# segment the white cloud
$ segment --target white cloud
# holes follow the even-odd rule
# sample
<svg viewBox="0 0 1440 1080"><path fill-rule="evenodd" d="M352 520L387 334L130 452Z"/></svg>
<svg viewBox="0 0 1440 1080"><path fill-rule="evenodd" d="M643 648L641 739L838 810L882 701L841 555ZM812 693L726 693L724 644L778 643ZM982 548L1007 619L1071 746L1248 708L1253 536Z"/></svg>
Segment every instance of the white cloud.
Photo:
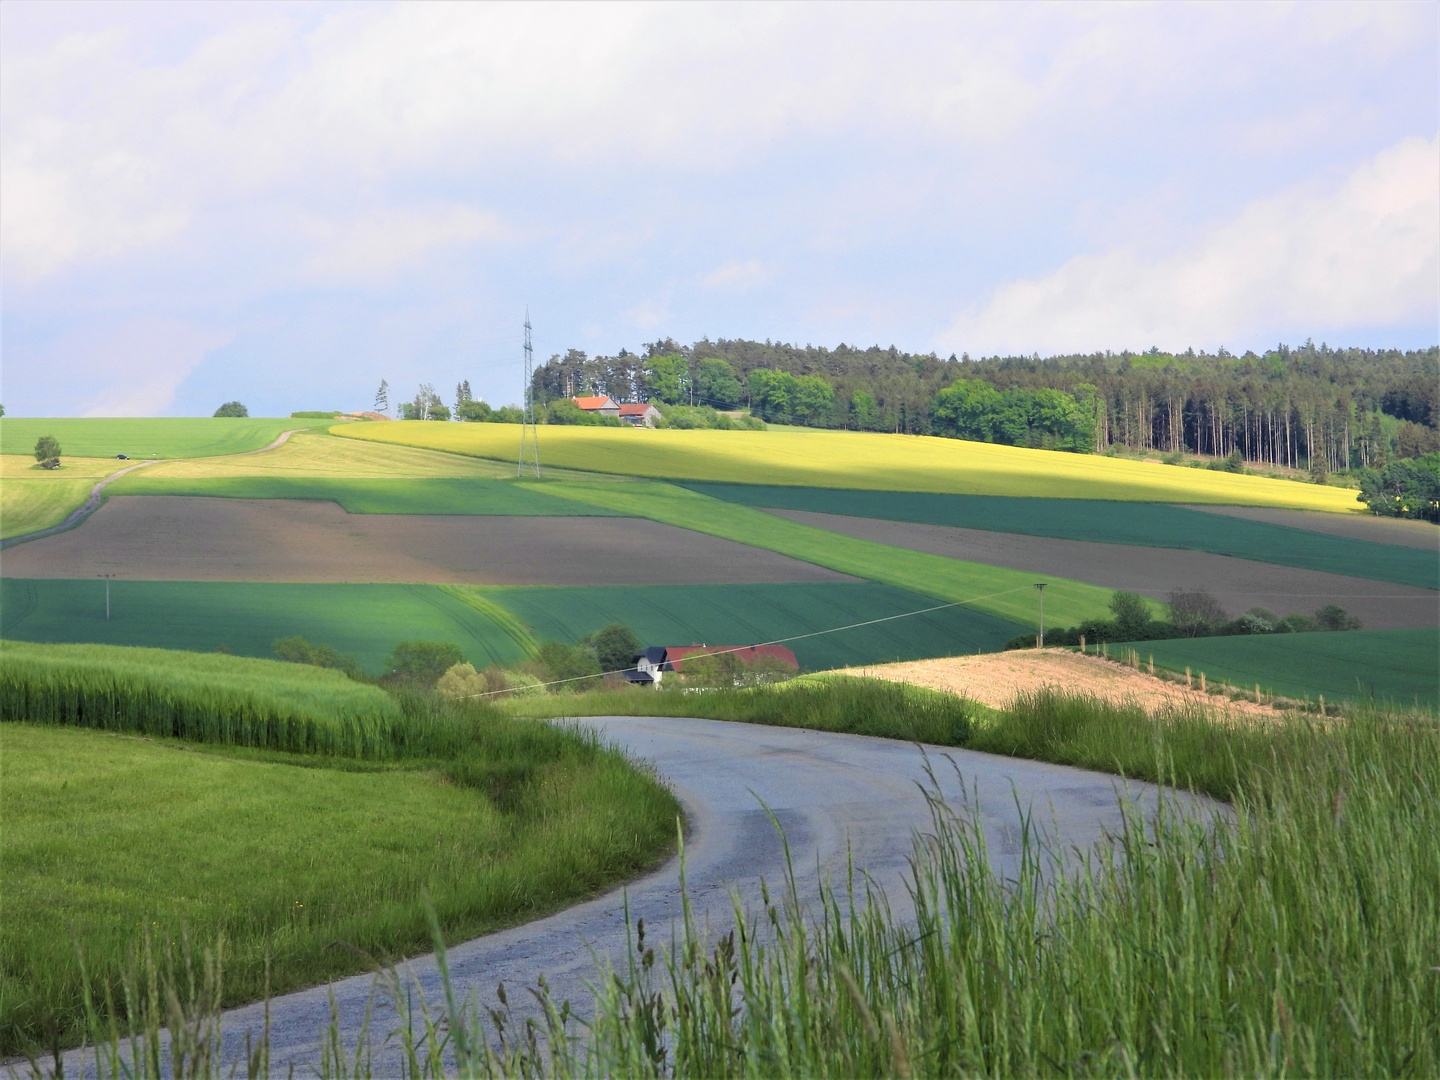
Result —
<svg viewBox="0 0 1440 1080"><path fill-rule="evenodd" d="M958 317L941 337L942 348L981 354L1000 352L1061 352L1161 346L1176 348L1257 343L1277 331L1315 333L1436 318L1440 270L1440 138L1410 138L1392 146L1358 168L1333 191L1320 191L1312 184L1250 204L1239 216L1217 225L1193 245L1157 258L1142 256L1134 247L1075 257L1047 276L1010 282L997 290L989 302Z"/></svg>
<svg viewBox="0 0 1440 1080"><path fill-rule="evenodd" d="M430 253L443 248L501 239L507 233L495 215L464 206L451 205L388 209L378 208L353 221L338 223L316 219L305 222L305 229L318 248L305 262L309 279L325 284L372 284L386 281L400 271L420 265Z"/></svg>
<svg viewBox="0 0 1440 1080"><path fill-rule="evenodd" d="M709 288L742 291L756 286L766 281L769 275L758 259L751 259L746 261L730 260L720 265L704 277L703 284Z"/></svg>

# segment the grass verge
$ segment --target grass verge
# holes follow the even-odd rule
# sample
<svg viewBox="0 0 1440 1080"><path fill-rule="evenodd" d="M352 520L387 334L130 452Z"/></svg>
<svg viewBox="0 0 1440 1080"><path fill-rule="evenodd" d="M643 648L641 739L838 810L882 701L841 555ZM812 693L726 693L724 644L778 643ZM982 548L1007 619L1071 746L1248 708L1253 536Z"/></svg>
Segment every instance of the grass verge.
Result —
<svg viewBox="0 0 1440 1080"><path fill-rule="evenodd" d="M503 715L482 705L455 706L416 696L395 702L373 687L357 686L348 700L330 671L222 657L175 656L172 673L151 650L104 686L70 671L49 672L50 696L34 663L18 679L8 645L0 707L5 830L0 856L7 916L0 928L0 1056L76 1040L85 1031L81 955L96 995L120 1001L123 978L142 939L174 944L189 932L227 940L224 1006L366 969L369 962L427 950L432 939L425 895L450 937L467 937L539 916L648 866L672 844L679 805L655 779L582 731ZM347 706L374 695L391 717L388 752L363 758L275 750L265 718L251 707L257 694L344 722ZM162 698L188 705L205 742L116 735L92 727L154 730L152 711L138 706ZM129 723L114 723L127 691L131 702ZM210 689L187 684L208 665ZM46 708L63 695L71 708Z"/></svg>

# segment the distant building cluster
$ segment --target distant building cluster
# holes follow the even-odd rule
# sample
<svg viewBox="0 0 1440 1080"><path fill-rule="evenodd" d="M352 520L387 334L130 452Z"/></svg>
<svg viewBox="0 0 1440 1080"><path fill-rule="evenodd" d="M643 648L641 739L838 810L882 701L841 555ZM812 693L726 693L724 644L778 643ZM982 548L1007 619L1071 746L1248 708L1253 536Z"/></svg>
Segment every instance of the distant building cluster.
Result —
<svg viewBox="0 0 1440 1080"><path fill-rule="evenodd" d="M654 427L656 420L662 415L652 403L619 403L608 396L580 396L571 399L582 411L616 418L625 423L635 426Z"/></svg>

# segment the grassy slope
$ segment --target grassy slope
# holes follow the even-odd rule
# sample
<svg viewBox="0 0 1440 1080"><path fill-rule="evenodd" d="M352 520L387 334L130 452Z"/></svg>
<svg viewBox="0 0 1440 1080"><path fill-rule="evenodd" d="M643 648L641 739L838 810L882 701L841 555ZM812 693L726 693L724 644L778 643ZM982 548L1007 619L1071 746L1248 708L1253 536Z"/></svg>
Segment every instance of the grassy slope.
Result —
<svg viewBox="0 0 1440 1080"><path fill-rule="evenodd" d="M641 482L622 485L556 483L544 489L559 495L767 549L867 579L969 606L1030 627L1037 617L1032 574L887 546L792 522L755 509L717 500L669 484ZM1071 624L1107 614L1111 591L1093 585L1052 578L1045 597L1047 617L1057 624Z"/></svg>
<svg viewBox="0 0 1440 1080"><path fill-rule="evenodd" d="M518 486L513 480L450 477L386 478L363 478L256 476L194 478L154 477L142 473L124 477L106 490L109 495L176 495L264 499L302 499L334 501L350 513L379 514L544 516L615 516L618 512L548 495L543 488Z"/></svg>
<svg viewBox="0 0 1440 1080"><path fill-rule="evenodd" d="M31 532L58 524L84 502L95 483L127 464L113 459L64 458L60 469L42 470L32 456L9 454L0 456L0 539Z"/></svg>
<svg viewBox="0 0 1440 1080"><path fill-rule="evenodd" d="M96 982L113 986L128 950L145 931L161 942L177 941L183 929L202 942L226 935L226 1003L256 999L268 988L275 993L365 969L365 961L331 943L340 940L379 958L429 950L426 894L452 939L465 938L544 914L648 864L673 838L677 806L666 791L613 753L595 750L573 735L497 716L492 719L515 746L482 748L457 766L418 761L403 769L316 768L317 759L272 754L265 760L76 729L2 725L5 844L0 859L7 917L0 929L0 960L7 977L0 992L0 1054L18 1051L22 1032L34 1039L55 1016L64 1035L80 1012L77 937ZM465 783L465 769L484 775L487 764L529 777L497 799Z"/></svg>
<svg viewBox="0 0 1440 1080"><path fill-rule="evenodd" d="M1347 512L1357 508L1354 491L1115 459L926 437L844 432L741 432L587 428L554 426L541 432L542 460L564 467L661 478L721 482L742 478L752 483L912 491L1257 505ZM519 429L506 424L352 423L333 429L342 436L512 460L518 451Z"/></svg>
<svg viewBox="0 0 1440 1080"><path fill-rule="evenodd" d="M121 452L137 459L224 455L259 449L269 444L283 431L330 424L314 420L267 418L0 418L0 452L11 454L30 453L38 437L48 434L57 437L63 456L113 457Z"/></svg>
<svg viewBox="0 0 1440 1080"><path fill-rule="evenodd" d="M1171 670L1204 672L1212 683L1221 680L1244 688L1259 684L1265 693L1312 699L1322 694L1331 701L1376 699L1403 707L1435 708L1440 702L1440 629L1427 628L1168 640L1109 646L1112 654L1133 647L1143 659L1153 655L1156 664Z"/></svg>
<svg viewBox="0 0 1440 1080"><path fill-rule="evenodd" d="M1078 540L1195 550L1290 566L1432 588L1440 584L1440 563L1431 551L1341 537L1291 527L1222 516L1163 504L1071 499L1049 499L730 484L685 484L689 490L749 506L791 509Z"/></svg>
<svg viewBox="0 0 1440 1080"><path fill-rule="evenodd" d="M571 642L611 622L628 623L645 644L711 644L742 645L783 639L933 607L934 598L880 584L809 583L736 586L665 586L473 590L510 609L540 636ZM995 650L1026 627L993 615L959 607L830 634L786 642L804 667L815 670L895 658L913 659Z"/></svg>
<svg viewBox="0 0 1440 1080"><path fill-rule="evenodd" d="M116 580L112 586L112 619L105 620L103 584L92 580L0 579L0 636L33 642L78 642L213 651L223 646L242 656L270 657L272 640L296 634L355 656L366 670L378 674L396 641L417 639L455 642L475 666L516 663L527 655L519 642L501 625L439 587L422 585L350 585L219 582L157 582Z"/></svg>

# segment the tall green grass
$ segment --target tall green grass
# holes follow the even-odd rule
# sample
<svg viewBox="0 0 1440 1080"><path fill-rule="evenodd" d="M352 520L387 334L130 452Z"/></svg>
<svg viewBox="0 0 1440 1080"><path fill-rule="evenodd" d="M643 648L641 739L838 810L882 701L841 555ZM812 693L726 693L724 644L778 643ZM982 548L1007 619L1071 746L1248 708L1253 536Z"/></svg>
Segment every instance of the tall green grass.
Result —
<svg viewBox="0 0 1440 1080"><path fill-rule="evenodd" d="M202 742L302 753L321 753L363 758L403 757L419 735L395 700L379 688L356 683L337 671L257 659L115 646L30 644L7 641L0 645L0 719L77 726Z"/></svg>
<svg viewBox="0 0 1440 1080"><path fill-rule="evenodd" d="M1115 845L1091 855L1075 875L1053 871L1056 858L1033 829L1024 834L1018 875L1004 882L993 872L977 820L964 808L933 804L933 834L917 841L913 857L915 918L901 921L862 887L828 892L822 912L809 914L784 895L761 911L738 911L739 932L715 941L688 922L674 950L651 960L644 947L602 987L587 1052L568 1058L556 1073L682 1076L1434 1076L1440 1069L1440 868L1440 742L1434 723L1374 714L1331 728L1290 721L1271 730L1267 750L1240 761L1234 822L1209 825L1167 811L1151 822L1132 814ZM519 1073L534 1059L514 1045L507 1072ZM551 1046L558 1045L559 1012L551 1012Z"/></svg>
<svg viewBox="0 0 1440 1080"><path fill-rule="evenodd" d="M1019 869L1004 881L993 871L975 808L932 801L932 828L913 849L913 915L900 919L859 874L826 890L819 905L803 906L786 882L773 882L760 910L736 909L735 929L716 938L689 913L666 947L636 925L629 955L598 972L593 1012L536 991L544 1008L538 1028L502 1011L484 1016L449 992L427 1014L393 972L380 982L406 1019L404 1076L881 1077L1295 1077L1434 1076L1440 1068L1440 788L1440 730L1433 719L1373 712L1324 725L1297 716L1256 731L1225 727L1215 748L1233 759L1234 815L1206 822L1180 815L1169 803L1151 820L1131 811L1116 839L1057 872L1063 858L1027 823L1019 839ZM1015 744L1039 754L1127 739L1150 745L1155 762L1173 757L1168 726L1124 709L1086 720L1094 701L1031 698L1010 713ZM198 996L171 998L170 1015L187 1039L213 1030L215 1009ZM371 1075L364 1052L341 1045L331 1030L326 1072ZM143 1045L156 1048L166 1008L157 993ZM97 1015L96 1032L113 1055L121 1045ZM1047 716L1064 729L1047 743Z"/></svg>
<svg viewBox="0 0 1440 1080"><path fill-rule="evenodd" d="M687 692L683 689L603 689L572 696L535 696L504 700L505 710L515 715L542 717L561 715L571 717L614 715L690 717L884 737L940 745L964 745L972 734L973 703L951 694L894 682L841 676L809 677L767 686Z"/></svg>
<svg viewBox="0 0 1440 1080"><path fill-rule="evenodd" d="M425 897L445 934L467 938L548 913L649 865L672 844L679 805L658 780L586 731L509 716L483 703L450 703L414 693L395 697L322 669L240 658L106 647L12 647L0 649L0 708L5 829L0 857L6 919L0 922L0 1057L79 1039L85 1030L83 956L93 994L119 999L141 926L161 941L179 941L186 928L206 941L224 936L229 956L220 1003L227 1006L366 969L369 961L332 943L341 940L373 957L399 957L426 950L431 940ZM109 740L83 728L143 734L147 739Z"/></svg>

